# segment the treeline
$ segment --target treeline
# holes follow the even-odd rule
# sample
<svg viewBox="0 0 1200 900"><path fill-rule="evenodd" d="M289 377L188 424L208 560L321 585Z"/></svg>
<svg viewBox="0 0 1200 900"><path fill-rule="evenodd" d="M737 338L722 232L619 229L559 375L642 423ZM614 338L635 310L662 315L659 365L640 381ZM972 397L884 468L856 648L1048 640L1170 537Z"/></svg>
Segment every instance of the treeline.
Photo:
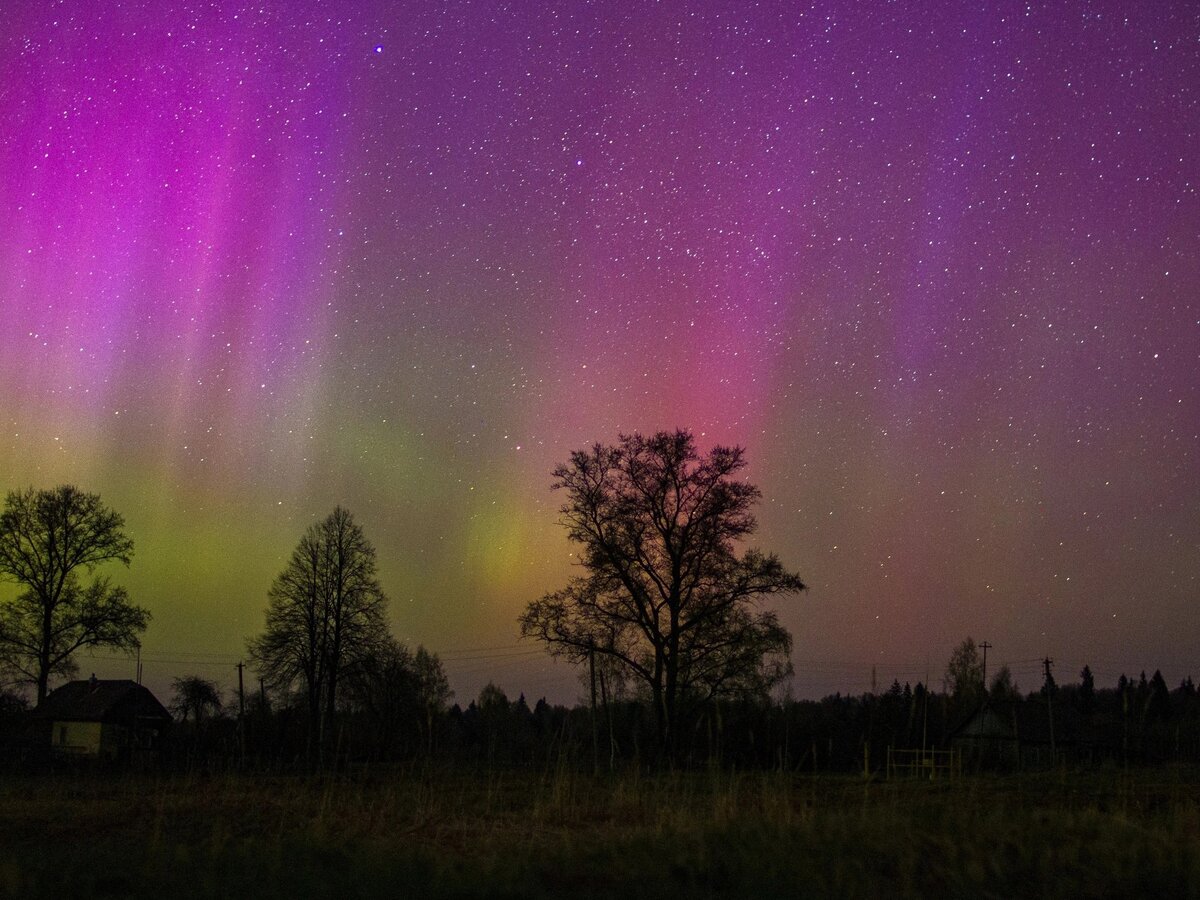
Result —
<svg viewBox="0 0 1200 900"><path fill-rule="evenodd" d="M1014 739L1036 750L1040 765L1200 763L1200 695L1190 677L1171 690L1160 673L1120 678L1112 688L1096 688L1086 668L1084 680L1026 694L993 690L975 697L895 683L885 692L777 702L711 702L688 721L672 764L813 772L884 772L889 750L949 749L980 710L990 710L1014 725ZM599 699L569 707L507 694L493 684L467 703L453 703L437 656L419 648L414 652L397 645L396 654L348 678L336 715L329 719L329 747L319 764L332 769L420 762L443 766L544 768L559 766L602 770L661 765L655 715L645 699ZM177 721L161 738L157 759L164 768L186 769L298 771L312 767L310 710L302 693L247 692L242 705L201 677L178 678L169 706ZM0 693L0 744L21 733L30 709L17 694Z"/></svg>
<svg viewBox="0 0 1200 900"><path fill-rule="evenodd" d="M518 620L522 635L541 642L549 653L600 676L610 745L618 743L616 699L628 685L644 698L653 720L655 754L660 761L681 762L692 752L691 722L723 704L761 704L790 674L791 635L765 601L802 592L804 582L772 553L742 545L758 528L752 510L762 493L741 474L747 464L743 448L717 446L702 454L690 431L621 435L616 443L577 450L552 475L565 500L559 512L585 572L529 604ZM353 683L403 651L388 627L387 596L377 576L377 551L351 513L339 505L327 517L310 524L268 590L263 628L245 642L249 669L264 685L259 736L251 737L243 700L239 701L238 753L253 739L260 753L286 758L301 731L306 764L317 769L346 756L348 745L387 758L420 728L402 728L404 701L381 702L396 680L386 677L366 692ZM128 566L134 550L121 516L92 495L67 484L57 488L8 493L0 519L0 578L21 586L17 598L0 602L0 684L31 685L42 705L52 684L76 677L75 653L88 648L137 650L151 615L95 569L116 561ZM470 705L442 722L447 747L479 744ZM212 699L194 678L180 709L199 723ZM643 718L630 715L619 742L641 754ZM486 746L526 746L530 739L498 738L481 700ZM434 702L421 701L426 752L437 743ZM555 731L563 748L579 738L565 723ZM588 745L596 745L595 713L588 712ZM281 710L269 710L265 697L288 697ZM530 730L513 724L513 735Z"/></svg>
<svg viewBox="0 0 1200 900"><path fill-rule="evenodd" d="M1057 687L1047 658L1043 691L1022 696L1004 667L985 688L987 642L962 641L949 659L943 693L896 683L888 692L779 703L770 699L790 675L791 636L765 601L797 595L804 583L773 554L741 545L757 528L752 509L762 494L741 476L747 462L740 447L715 447L701 454L691 432L622 435L617 443L579 450L553 472L565 500L559 511L585 573L528 605L519 619L520 632L588 674L588 703L572 708L509 698L494 685L464 705L454 705L437 656L421 648L412 653L391 634L374 545L342 506L308 527L268 590L263 629L247 639L248 670L261 681L231 706L214 684L194 676L177 680L171 706L178 723L162 743L159 756L167 764L323 768L424 759L460 764L617 766L722 764L813 771L880 769L890 750L922 751L960 745L1015 766L1062 759L1143 762L1200 760L1200 712L1190 679L1172 691L1158 672L1100 690L1086 667L1079 684ZM84 648L136 649L150 615L94 568L105 563L129 563L133 548L122 518L92 495L65 484L53 490L8 493L0 518L0 576L22 589L0 605L0 683L32 688L40 704L51 684L77 675L73 655ZM25 714L18 699L0 696L0 737L16 733Z"/></svg>
<svg viewBox="0 0 1200 900"><path fill-rule="evenodd" d="M888 691L854 696L835 694L818 701L715 702L691 719L681 737L675 764L817 772L884 772L889 750L948 749L979 709L997 710L1006 721L1020 722L1020 742L1041 750L1040 765L1050 765L1049 732L1054 727L1055 761L1074 765L1200 762L1200 696L1190 678L1171 690L1157 671L1152 677L1122 678L1114 688L1096 689L1089 680L1030 693L970 698L894 683ZM348 684L345 701L334 720L326 766L340 768L415 762L471 767L570 767L601 770L659 765L655 715L647 702L633 698L569 707L507 696L502 689L490 684L471 702L448 704L443 681L422 682L411 668L408 676L379 693L379 685ZM223 705L180 721L165 738L161 751L165 765L294 769L305 767L310 729L303 697L274 700L255 693L240 718L236 705Z"/></svg>

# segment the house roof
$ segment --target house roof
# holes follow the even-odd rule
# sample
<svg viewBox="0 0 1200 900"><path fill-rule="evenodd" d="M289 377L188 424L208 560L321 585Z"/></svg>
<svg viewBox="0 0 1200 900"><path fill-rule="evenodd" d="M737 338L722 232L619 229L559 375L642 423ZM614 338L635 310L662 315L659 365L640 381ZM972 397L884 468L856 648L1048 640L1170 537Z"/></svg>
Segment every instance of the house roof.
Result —
<svg viewBox="0 0 1200 900"><path fill-rule="evenodd" d="M1051 713L1043 698L1025 700L1012 704L991 705L985 701L951 731L952 739L1003 741L1018 740L1024 743L1051 744ZM1069 704L1055 703L1053 711L1053 734L1055 741L1061 743L1096 742L1098 737L1083 716Z"/></svg>
<svg viewBox="0 0 1200 900"><path fill-rule="evenodd" d="M33 717L66 721L116 721L132 719L157 719L170 722L171 715L148 689L131 680L108 680L90 679L69 682L50 693L33 712Z"/></svg>

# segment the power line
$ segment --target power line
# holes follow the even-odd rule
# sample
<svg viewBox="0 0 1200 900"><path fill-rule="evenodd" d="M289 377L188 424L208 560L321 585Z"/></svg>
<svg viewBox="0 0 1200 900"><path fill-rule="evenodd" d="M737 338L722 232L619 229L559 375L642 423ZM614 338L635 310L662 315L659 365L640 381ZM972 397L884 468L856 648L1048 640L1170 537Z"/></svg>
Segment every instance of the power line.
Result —
<svg viewBox="0 0 1200 900"><path fill-rule="evenodd" d="M485 647L457 648L450 648L440 652L439 655L447 654L487 652L505 650L524 650L529 649L529 645L513 644L508 645L504 645Z"/></svg>
<svg viewBox="0 0 1200 900"><path fill-rule="evenodd" d="M546 656L545 651L539 649L515 653L499 654L492 654L447 658L441 658L442 663L454 663L483 660L489 660L494 659L499 660L523 658L537 655Z"/></svg>
<svg viewBox="0 0 1200 900"><path fill-rule="evenodd" d="M154 658L148 659L143 657L142 662L144 667L146 664L159 665L209 666L222 667L227 667L230 663L222 661L160 658ZM80 653L79 657L106 662L135 662L135 658L132 654L128 656L118 655L107 655Z"/></svg>

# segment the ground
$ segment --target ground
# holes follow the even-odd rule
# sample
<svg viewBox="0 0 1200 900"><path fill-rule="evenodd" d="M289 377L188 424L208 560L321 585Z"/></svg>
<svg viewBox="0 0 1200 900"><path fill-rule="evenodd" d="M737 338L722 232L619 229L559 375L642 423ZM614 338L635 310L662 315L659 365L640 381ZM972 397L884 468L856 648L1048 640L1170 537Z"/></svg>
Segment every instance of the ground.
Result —
<svg viewBox="0 0 1200 900"><path fill-rule="evenodd" d="M565 770L462 773L415 767L325 777L252 775L162 776L77 773L0 778L0 897L554 897L876 897L1200 896L1200 771L1191 769L1109 770L919 782L773 773L579 774Z"/></svg>

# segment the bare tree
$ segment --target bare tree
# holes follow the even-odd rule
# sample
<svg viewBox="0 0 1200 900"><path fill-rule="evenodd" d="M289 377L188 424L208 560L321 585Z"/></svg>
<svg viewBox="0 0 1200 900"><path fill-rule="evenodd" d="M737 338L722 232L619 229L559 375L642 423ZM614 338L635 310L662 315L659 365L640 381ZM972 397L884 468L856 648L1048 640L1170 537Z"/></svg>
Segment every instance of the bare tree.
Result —
<svg viewBox="0 0 1200 900"><path fill-rule="evenodd" d="M683 713L718 696L763 694L791 671L788 659L792 640L773 612L760 610L754 602L768 595L796 593L805 587L798 576L785 570L776 556L749 549L739 557L736 544L757 528L751 508L761 495L756 487L736 477L745 466L743 449L719 447L701 456L689 431L620 437L619 444L578 451L554 472L554 487L568 494L560 513L570 539L582 547L580 563L588 574L530 604L520 619L522 635L547 642L551 653L581 665L597 654L618 662L631 678L644 686L652 699L660 743L670 753Z"/></svg>
<svg viewBox="0 0 1200 900"><path fill-rule="evenodd" d="M452 694L438 656L419 645L414 653L390 635L385 637L373 651L360 659L347 673L341 703L364 717L372 725L375 745L385 757L392 752L404 733L418 733L422 743L431 753L434 718L444 710L446 703Z"/></svg>
<svg viewBox="0 0 1200 900"><path fill-rule="evenodd" d="M1020 701L1021 693L1008 666L1003 664L992 679L988 692L988 698L993 705L1006 705Z"/></svg>
<svg viewBox="0 0 1200 900"><path fill-rule="evenodd" d="M982 659L976 644L972 637L968 637L955 648L948 662L943 682L944 690L949 693L953 701L964 709L976 703L984 696L984 676Z"/></svg>
<svg viewBox="0 0 1200 900"><path fill-rule="evenodd" d="M413 661L418 687L418 696L423 709L424 717L423 727L425 734L426 751L432 756L434 746L434 727L435 717L443 712L454 693L451 689L440 659L436 653L427 650L422 646L418 645Z"/></svg>
<svg viewBox="0 0 1200 900"><path fill-rule="evenodd" d="M91 573L98 565L115 560L129 565L134 545L124 532L124 518L103 505L98 495L85 493L68 484L52 489L8 493L0 520L0 576L25 588L17 597L0 606L0 665L14 672L18 679L35 685L39 704L45 698L51 677L70 677L76 670L72 655L83 647L108 647L125 650L135 650L151 616L148 611L130 603L127 591L100 576L85 584L81 582L81 571Z"/></svg>
<svg viewBox="0 0 1200 900"><path fill-rule="evenodd" d="M376 551L348 511L340 507L305 532L284 570L269 589L265 631L247 643L255 668L272 687L286 690L299 682L308 701L310 741L315 737L318 748L325 743L328 723L336 710L338 686L346 671L377 648L388 637L384 617L387 600L376 578Z"/></svg>
<svg viewBox="0 0 1200 900"><path fill-rule="evenodd" d="M206 717L220 713L223 705L220 689L214 681L195 675L172 679L173 696L169 709L180 717L183 722L188 722L189 714L197 725L201 724Z"/></svg>

